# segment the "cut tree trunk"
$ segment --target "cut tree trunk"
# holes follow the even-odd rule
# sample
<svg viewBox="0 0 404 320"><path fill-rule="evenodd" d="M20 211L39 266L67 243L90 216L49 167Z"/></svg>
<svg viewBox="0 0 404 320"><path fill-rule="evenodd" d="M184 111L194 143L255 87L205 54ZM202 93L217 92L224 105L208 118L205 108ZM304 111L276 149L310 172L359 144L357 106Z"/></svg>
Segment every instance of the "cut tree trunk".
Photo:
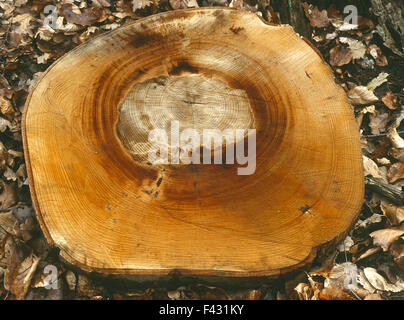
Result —
<svg viewBox="0 0 404 320"><path fill-rule="evenodd" d="M31 190L38 218L47 240L61 249L61 255L71 263L90 271L144 275L164 275L178 269L182 274L242 277L270 276L296 269L310 262L318 248L344 235L358 214L362 202L364 189L361 151L358 131L344 91L334 82L332 71L316 52L288 26L268 26L253 13L221 8L206 8L168 12L146 18L96 38L78 47L54 63L42 76L28 98L23 121L24 145ZM205 129L238 129L245 133L223 149L225 155L235 144L249 146L256 140L256 169L249 175L239 175L240 164L196 164L176 163L151 162L148 155L153 145L149 140L150 130L163 129L169 134L176 122L181 130L191 128L200 134ZM209 160L214 150L221 149L204 144ZM171 140L170 152L178 149ZM202 150L199 143L193 153Z"/></svg>

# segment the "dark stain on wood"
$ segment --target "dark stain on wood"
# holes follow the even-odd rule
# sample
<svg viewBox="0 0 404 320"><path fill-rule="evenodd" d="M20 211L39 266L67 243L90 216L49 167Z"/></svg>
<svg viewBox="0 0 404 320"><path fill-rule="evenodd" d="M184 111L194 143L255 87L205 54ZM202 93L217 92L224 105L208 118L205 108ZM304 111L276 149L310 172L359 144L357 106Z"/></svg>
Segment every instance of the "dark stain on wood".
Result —
<svg viewBox="0 0 404 320"><path fill-rule="evenodd" d="M185 60L181 60L179 61L167 72L171 75L179 75L185 72L194 73L198 73L198 69L195 67L191 65L186 61Z"/></svg>
<svg viewBox="0 0 404 320"><path fill-rule="evenodd" d="M237 33L238 35L240 31L244 30L244 28L242 27L234 27L234 26L229 29L229 30L233 32L233 33L237 35Z"/></svg>

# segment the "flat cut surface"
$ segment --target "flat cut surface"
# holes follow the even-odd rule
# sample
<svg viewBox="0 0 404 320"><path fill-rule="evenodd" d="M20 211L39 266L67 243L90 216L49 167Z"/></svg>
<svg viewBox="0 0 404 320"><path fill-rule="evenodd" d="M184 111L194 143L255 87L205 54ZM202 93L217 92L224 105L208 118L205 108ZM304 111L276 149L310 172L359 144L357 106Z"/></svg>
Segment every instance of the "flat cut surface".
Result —
<svg viewBox="0 0 404 320"><path fill-rule="evenodd" d="M84 269L114 273L145 274L167 274L175 268L189 274L244 276L273 275L296 268L310 261L318 247L344 234L358 213L363 197L363 173L358 131L344 91L335 84L331 70L316 52L289 27L267 25L253 13L221 8L207 8L167 12L146 18L96 38L72 50L45 72L28 99L24 116L24 145L31 189L39 221L48 240L60 248L64 258ZM253 175L237 176L237 165L179 165L151 166L132 157L148 125L157 126L180 114L185 125L199 123L199 129L206 125L253 127L257 130L257 168ZM167 83L154 94L143 93L145 87L151 88L153 79L163 79ZM182 100L171 107L161 99L171 100ZM185 90L180 83L185 81L196 87ZM125 140L134 143L133 150L125 146ZM234 99L223 92L236 92ZM190 121L192 115L198 116L199 122ZM186 97L186 92L201 96ZM211 86L219 86L214 95ZM139 102L131 100L134 96L140 98ZM152 101L159 96L160 102Z"/></svg>
<svg viewBox="0 0 404 320"><path fill-rule="evenodd" d="M116 128L118 136L127 151L132 155L135 160L142 160L147 162L147 154L154 144L148 141L150 129L162 129L170 135L172 121L179 121L179 132L189 129L194 129L202 138L204 129L217 129L221 131L229 129L241 129L245 130L254 128L254 122L247 95L244 90L228 88L221 80L212 78L208 79L198 74L189 74L169 77L165 76L150 79L134 85L125 97L119 109L118 122ZM171 147L168 152L171 153Z"/></svg>

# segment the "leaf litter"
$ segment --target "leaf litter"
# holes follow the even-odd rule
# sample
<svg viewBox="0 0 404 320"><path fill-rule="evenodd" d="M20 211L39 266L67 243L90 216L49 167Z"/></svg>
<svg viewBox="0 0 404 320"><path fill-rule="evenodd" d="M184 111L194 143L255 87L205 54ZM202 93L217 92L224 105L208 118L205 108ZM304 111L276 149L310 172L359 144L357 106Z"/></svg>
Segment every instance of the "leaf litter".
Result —
<svg viewBox="0 0 404 320"><path fill-rule="evenodd" d="M22 146L21 122L25 99L39 77L54 61L80 44L108 30L112 30L150 14L172 10L213 5L221 5L251 11L271 23L280 23L280 14L273 9L270 1L131 0L51 1L0 0L0 289L0 299L7 299L231 299L375 300L404 298L404 240L403 236L404 204L393 203L384 194L367 189L363 207L354 226L341 242L292 279L282 279L246 289L223 288L202 283L156 283L144 286L130 285L117 281L106 281L72 268L61 261L57 249L47 244L36 220L30 196ZM381 0L374 0L371 12L359 12L358 25L346 23L340 6L336 4L325 8L304 1L303 10L312 29L311 40L334 70L336 80L346 91L357 122L363 148L365 175L382 181L398 190L403 187L404 155L403 125L404 111L404 78L400 70L404 69L403 32L399 27L402 22L397 14L387 19ZM52 5L57 15L51 25L44 25L44 20L51 17L51 11L45 12L45 5ZM47 280L46 269L54 265L57 270L52 283ZM51 291L45 288L51 284L57 284Z"/></svg>

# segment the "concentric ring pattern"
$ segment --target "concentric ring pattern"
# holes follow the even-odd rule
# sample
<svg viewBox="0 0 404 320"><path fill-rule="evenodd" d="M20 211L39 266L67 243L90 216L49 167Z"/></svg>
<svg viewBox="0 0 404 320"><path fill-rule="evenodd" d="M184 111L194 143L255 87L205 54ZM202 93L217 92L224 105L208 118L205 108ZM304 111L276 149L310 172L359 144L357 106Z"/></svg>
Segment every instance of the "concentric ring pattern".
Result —
<svg viewBox="0 0 404 320"><path fill-rule="evenodd" d="M271 275L295 268L310 260L317 247L338 237L348 229L360 208L363 196L363 175L358 132L343 90L335 84L331 71L318 54L289 27L267 25L252 13L222 8L206 8L168 12L146 18L96 38L74 49L49 68L31 93L26 106L24 124L24 145L28 166L30 184L39 220L48 240L58 246L66 259L87 270L135 274L166 274L176 268L184 273L239 276ZM143 152L146 131L176 118L182 120L183 127L194 125L199 131L207 125L256 130L256 171L253 175L237 176L237 165L152 165L134 155ZM157 78L161 86L153 88Z"/></svg>

